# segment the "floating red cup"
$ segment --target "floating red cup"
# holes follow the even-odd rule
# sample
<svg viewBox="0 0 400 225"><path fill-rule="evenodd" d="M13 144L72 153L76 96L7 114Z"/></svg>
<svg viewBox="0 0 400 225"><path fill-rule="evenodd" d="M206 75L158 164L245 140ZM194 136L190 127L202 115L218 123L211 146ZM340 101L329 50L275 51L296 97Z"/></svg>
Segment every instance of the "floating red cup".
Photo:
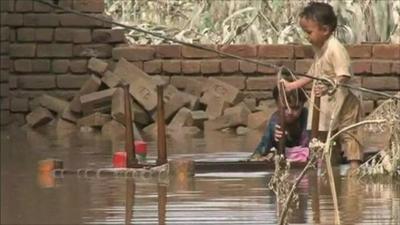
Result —
<svg viewBox="0 0 400 225"><path fill-rule="evenodd" d="M136 154L146 155L147 153L147 143L143 141L137 141L133 142L135 143L135 148Z"/></svg>
<svg viewBox="0 0 400 225"><path fill-rule="evenodd" d="M120 151L116 152L115 152L113 156L113 166L116 168L126 168L126 161L127 155L126 157L126 152Z"/></svg>

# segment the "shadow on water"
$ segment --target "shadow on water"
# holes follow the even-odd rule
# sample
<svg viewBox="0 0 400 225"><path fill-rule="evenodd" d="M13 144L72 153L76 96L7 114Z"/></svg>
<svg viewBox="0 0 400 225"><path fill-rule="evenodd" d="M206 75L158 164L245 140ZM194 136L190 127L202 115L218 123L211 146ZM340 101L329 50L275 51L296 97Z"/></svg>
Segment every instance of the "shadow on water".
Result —
<svg viewBox="0 0 400 225"><path fill-rule="evenodd" d="M267 183L271 175L271 171L248 173L212 173L196 174L194 178L171 177L164 183L142 180L127 179L119 177L100 177L66 176L62 178L44 175L37 172L37 161L47 158L58 158L64 160L64 166L68 168L94 168L111 167L112 152L119 149L121 140L108 140L96 133L75 132L63 134L46 130L35 130L11 128L1 131L1 224L277 224L275 195L267 188ZM335 173L335 181L338 194L342 224L399 224L400 200L400 186L398 182L366 182L341 176L342 168L336 168ZM211 160L242 159L248 156L257 143L260 134L254 133L238 137L229 133L217 133L207 134L203 137L172 139L168 140L169 158L185 156L197 159ZM312 171L301 180L298 190L299 196L298 206L291 213L289 224L333 224L334 216L332 200L328 180ZM155 158L155 142L149 142L149 158ZM292 175L294 181L297 171L293 171Z"/></svg>

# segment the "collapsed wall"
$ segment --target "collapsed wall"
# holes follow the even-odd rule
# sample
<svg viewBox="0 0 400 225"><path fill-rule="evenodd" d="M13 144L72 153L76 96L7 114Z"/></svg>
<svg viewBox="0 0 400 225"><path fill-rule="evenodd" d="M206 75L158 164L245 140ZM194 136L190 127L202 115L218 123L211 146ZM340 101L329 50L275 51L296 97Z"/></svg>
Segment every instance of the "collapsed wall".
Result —
<svg viewBox="0 0 400 225"><path fill-rule="evenodd" d="M184 107L192 111L207 111L207 118L213 120L223 115L227 108L246 105L247 109L231 109L239 116L245 110L249 115L256 112L256 105L269 109L273 104L271 91L277 80L273 70L262 66L223 57L217 54L179 45L137 46L126 46L122 29L112 29L111 25L94 20L53 9L36 2L21 0L1 0L1 7L1 99L1 123L6 124L13 120L23 125L27 119L26 115L40 106L50 111L51 116L67 117L64 107L80 104L81 96L89 93L87 89L94 90L93 86L99 85L95 92L113 89L105 82L118 82L112 79L104 81L105 74L113 74L122 68L121 63L132 64L146 75L141 80L146 83L148 77L156 79L157 75L170 84L169 89L191 95L192 101L179 106L168 118L168 122L172 121L176 113ZM376 90L392 93L400 90L400 49L399 45L379 44L347 45L353 64L353 71L364 87ZM293 45L209 45L208 47L243 57L286 66L294 71L305 73L311 63L313 55L311 46ZM86 13L104 17L104 2L96 0L59 0L58 5ZM152 125L154 105L138 101L133 94L135 101L145 113L140 114L146 122L138 123L141 128ZM381 97L372 95L366 95L363 103L368 114L376 106ZM221 92L227 92L229 96L220 100L201 87L213 87ZM107 67L101 71L91 68L90 62L95 63L97 58ZM88 115L88 111L79 112L76 108L74 113L81 118L67 120L76 123L79 119ZM111 113L112 99L116 92L108 91L109 112ZM194 96L199 100L198 108L193 108ZM58 106L48 106L50 100L56 101ZM252 119L247 121L263 121L264 119ZM174 97L183 102L183 97ZM89 79L92 84L87 86Z"/></svg>

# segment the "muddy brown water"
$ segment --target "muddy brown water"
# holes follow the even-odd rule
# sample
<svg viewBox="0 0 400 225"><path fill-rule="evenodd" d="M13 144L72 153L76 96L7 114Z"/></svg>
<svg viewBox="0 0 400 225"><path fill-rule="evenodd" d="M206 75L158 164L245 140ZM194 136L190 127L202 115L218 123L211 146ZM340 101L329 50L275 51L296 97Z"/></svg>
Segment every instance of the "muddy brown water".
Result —
<svg viewBox="0 0 400 225"><path fill-rule="evenodd" d="M63 160L65 168L98 168L111 167L112 152L121 147L121 141L108 140L97 133L81 132L62 134L50 130L28 130L13 127L1 130L1 224L273 224L277 224L276 201L274 194L266 186L272 171L248 173L212 173L198 174L192 179L170 179L166 182L137 181L120 177L81 177L70 175L60 178L38 176L37 161L47 158L58 158ZM400 224L400 184L395 182L376 182L348 179L343 175L345 167L336 168L336 185L339 197L340 216L343 224ZM191 138L180 136L168 140L168 158L186 156L194 159L213 160L242 159L248 156L257 143L261 133L251 132L245 136L236 136L228 133L214 132L201 137ZM289 220L290 224L333 224L334 218L333 204L327 181L311 172L301 182L299 188L299 205L292 213ZM149 159L155 158L156 143L149 141Z"/></svg>

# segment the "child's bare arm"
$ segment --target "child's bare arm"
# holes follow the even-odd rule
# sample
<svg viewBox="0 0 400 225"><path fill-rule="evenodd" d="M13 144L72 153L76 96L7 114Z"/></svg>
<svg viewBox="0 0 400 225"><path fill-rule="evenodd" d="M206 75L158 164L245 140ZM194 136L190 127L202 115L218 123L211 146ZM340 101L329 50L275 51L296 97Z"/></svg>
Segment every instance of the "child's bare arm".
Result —
<svg viewBox="0 0 400 225"><path fill-rule="evenodd" d="M312 79L307 77L303 77L297 80L292 82L288 82L284 80L283 81L285 86L285 90L288 92L296 89L304 87L306 85L312 81Z"/></svg>
<svg viewBox="0 0 400 225"><path fill-rule="evenodd" d="M314 90L315 96L320 97L327 94L328 92L328 86L325 84L320 83L316 85L315 86ZM345 83L348 79L349 81L350 77L346 75L340 75L342 76L338 76L335 80L336 83L340 84Z"/></svg>

